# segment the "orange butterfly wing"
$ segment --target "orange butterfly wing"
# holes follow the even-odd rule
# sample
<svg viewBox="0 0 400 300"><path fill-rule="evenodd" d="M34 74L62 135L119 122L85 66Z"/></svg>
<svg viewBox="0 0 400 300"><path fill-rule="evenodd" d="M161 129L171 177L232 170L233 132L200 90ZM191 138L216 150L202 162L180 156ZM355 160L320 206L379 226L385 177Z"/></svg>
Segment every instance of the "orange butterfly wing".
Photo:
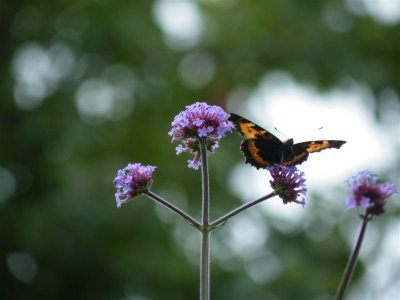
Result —
<svg viewBox="0 0 400 300"><path fill-rule="evenodd" d="M285 142L283 142L263 128L252 122L238 115L231 113L229 120L235 124L236 131L245 138L242 142L240 148L246 159L246 162L257 168L264 168L275 164L279 164L287 166L293 166L302 163L307 160L309 154L331 148L335 148L339 149L347 141L337 140L324 140L310 141L294 144L292 138Z"/></svg>

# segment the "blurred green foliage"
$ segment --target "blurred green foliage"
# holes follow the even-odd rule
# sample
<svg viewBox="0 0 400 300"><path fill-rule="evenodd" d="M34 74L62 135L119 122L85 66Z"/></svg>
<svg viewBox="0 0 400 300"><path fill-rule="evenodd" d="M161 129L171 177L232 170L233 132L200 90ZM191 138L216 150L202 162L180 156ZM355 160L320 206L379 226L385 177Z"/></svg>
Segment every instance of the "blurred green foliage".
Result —
<svg viewBox="0 0 400 300"><path fill-rule="evenodd" d="M224 107L229 94L237 87L253 88L266 71L277 69L287 70L300 82L309 83L320 89L330 88L345 76L367 83L377 97L387 86L400 93L400 23L382 24L367 15L356 15L341 1L208 1L192 2L202 17L200 34L194 42L169 40L156 18L160 4L168 2L91 0L81 1L3 1L0 5L0 160L2 187L0 207L0 299L197 299L198 271L196 251L197 235L190 239L182 238L193 229L184 222L159 211L151 201L143 197L119 209L115 208L113 179L117 171L129 162L157 165L153 189L197 217L200 213L200 173L186 168L187 155L176 156L167 134L174 116L187 105L199 100ZM269 239L255 255L235 254L224 243L229 223L213 236L213 251L211 291L212 299L328 299L335 291L349 252L339 232L339 225L335 225L331 233L321 240L313 242L302 229L290 234L279 231L265 219L265 226L269 226ZM227 175L240 157L237 136L223 139L218 151L210 156L212 217L217 217L241 203L228 188ZM246 267L262 262L268 267L268 252L280 258L280 274L263 282L252 279ZM308 207L316 222L324 222L322 204ZM188 71L194 78L185 79L182 70L185 57L189 63ZM360 263L354 279L360 278L364 269ZM184 17L178 13L167 16L173 21ZM211 80L204 79L210 69L214 71ZM106 97L98 103L89 95ZM211 64L207 70L196 58ZM383 218L376 223L383 229L385 222ZM351 220L343 220L350 227Z"/></svg>

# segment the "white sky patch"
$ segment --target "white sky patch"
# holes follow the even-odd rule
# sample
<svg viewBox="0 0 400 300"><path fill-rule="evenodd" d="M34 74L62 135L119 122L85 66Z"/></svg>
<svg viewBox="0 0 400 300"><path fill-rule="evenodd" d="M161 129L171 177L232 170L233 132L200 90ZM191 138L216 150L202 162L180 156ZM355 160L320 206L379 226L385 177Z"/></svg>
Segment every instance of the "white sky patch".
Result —
<svg viewBox="0 0 400 300"><path fill-rule="evenodd" d="M400 299L400 221L394 219L387 224L386 229L374 232L370 232L371 228L367 228L366 234L360 254L360 260L364 260L366 272L363 278L356 284L349 287L348 296L349 299ZM354 247L355 240L358 233L357 231L353 236L349 249ZM381 236L384 234L383 241L377 245L378 235ZM364 249L366 243L373 244L367 246L371 249ZM372 253L372 248L376 248ZM372 223L369 227L372 227Z"/></svg>
<svg viewBox="0 0 400 300"><path fill-rule="evenodd" d="M11 172L7 169L0 166L0 203L12 197L16 190L16 186L17 184L15 178Z"/></svg>
<svg viewBox="0 0 400 300"><path fill-rule="evenodd" d="M104 81L95 79L91 79L93 80L88 80L81 84L77 92L76 99L76 104L79 111L82 115L90 117L101 116L107 115L112 109L113 95L113 90L111 85Z"/></svg>
<svg viewBox="0 0 400 300"><path fill-rule="evenodd" d="M215 63L213 59L209 54L196 52L194 53L190 53L184 56L179 66L179 74L182 81L187 87L194 89L199 89L205 87L212 79L215 73L216 68Z"/></svg>
<svg viewBox="0 0 400 300"><path fill-rule="evenodd" d="M75 65L75 58L73 53L69 47L63 44L53 44L48 50L37 43L31 42L21 45L13 59L13 75L15 79L14 94L16 104L20 109L27 110L32 110L39 106L45 98L51 96L58 88L60 81L69 76Z"/></svg>
<svg viewBox="0 0 400 300"><path fill-rule="evenodd" d="M346 5L351 12L358 15L370 15L375 21L384 25L397 25L400 21L400 0L346 0Z"/></svg>
<svg viewBox="0 0 400 300"><path fill-rule="evenodd" d="M25 283L29 283L34 280L38 273L38 266L37 262L34 257L30 254L22 251L14 252L9 253L6 257L6 263L9 271L14 277L20 281Z"/></svg>
<svg viewBox="0 0 400 300"><path fill-rule="evenodd" d="M271 252L263 251L263 256L258 257L253 260L246 262L245 268L250 278L256 282L260 284L264 284L273 280L277 277L282 273L283 267L281 262L278 256Z"/></svg>
<svg viewBox="0 0 400 300"><path fill-rule="evenodd" d="M119 120L127 117L133 112L135 101L135 80L126 67L118 65L113 65L104 71L102 78L87 79L80 84L75 96L75 104L82 118L86 121L93 121L95 120L99 122L107 120Z"/></svg>
<svg viewBox="0 0 400 300"><path fill-rule="evenodd" d="M153 15L156 22L165 35L167 45L173 49L189 49L197 44L203 32L203 20L200 9L195 2L187 0L178 1L170 0L160 0L155 3L153 9Z"/></svg>
<svg viewBox="0 0 400 300"><path fill-rule="evenodd" d="M379 259L375 261L369 267L368 274L366 275L369 280L369 283L374 282L376 285L376 290L385 291L387 297L383 296L382 299L392 299L396 296L400 298L400 220L393 220L388 223L385 229L385 237L380 247L380 251L378 251ZM390 279L395 279L395 282L390 282ZM375 274L381 274L378 276Z"/></svg>
<svg viewBox="0 0 400 300"><path fill-rule="evenodd" d="M227 235L227 244L236 255L243 255L244 252L248 255L253 254L262 247L265 243L268 237L268 230L264 223L262 219L258 218L254 215L250 217L248 214L236 216L229 221L230 225L228 234Z"/></svg>

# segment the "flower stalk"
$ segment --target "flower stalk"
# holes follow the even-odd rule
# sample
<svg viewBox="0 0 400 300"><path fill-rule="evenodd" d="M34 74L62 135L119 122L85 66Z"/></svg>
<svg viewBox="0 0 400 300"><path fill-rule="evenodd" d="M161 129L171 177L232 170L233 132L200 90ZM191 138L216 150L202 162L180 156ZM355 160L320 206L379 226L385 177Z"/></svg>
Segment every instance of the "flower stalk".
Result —
<svg viewBox="0 0 400 300"><path fill-rule="evenodd" d="M192 225L199 230L201 230L201 224L196 220L189 215L172 204L158 195L150 191L149 191L145 193L149 198L157 202L176 214L180 216Z"/></svg>
<svg viewBox="0 0 400 300"><path fill-rule="evenodd" d="M349 259L337 291L337 293L335 299L338 300L342 300L344 296L346 290L350 282L359 253L362 244L366 229L368 221L371 220L372 217L368 215L367 211L364 216L363 214L361 217L363 220L362 226L359 235L354 249Z"/></svg>
<svg viewBox="0 0 400 300"><path fill-rule="evenodd" d="M273 192L260 198L245 204L233 210L221 217L214 221L210 223L210 229L212 230L220 226L225 224L229 219L249 208L270 198L277 195L275 192Z"/></svg>
<svg viewBox="0 0 400 300"><path fill-rule="evenodd" d="M363 171L348 179L347 182L352 191L352 195L346 198L346 204L349 209L356 207L360 207L365 208L365 213L359 216L364 220L354 249L349 259L337 291L335 299L338 300L342 300L349 284L352 276L365 233L368 222L374 217L384 213L387 199L395 193L398 193L395 185L391 182L378 183L378 176L374 175L367 171Z"/></svg>
<svg viewBox="0 0 400 300"><path fill-rule="evenodd" d="M199 144L201 160L202 178L202 214L201 247L200 270L200 300L210 300L210 239L209 216L209 207L210 203L209 190L209 180L208 167L207 156L206 141L204 138L200 138Z"/></svg>

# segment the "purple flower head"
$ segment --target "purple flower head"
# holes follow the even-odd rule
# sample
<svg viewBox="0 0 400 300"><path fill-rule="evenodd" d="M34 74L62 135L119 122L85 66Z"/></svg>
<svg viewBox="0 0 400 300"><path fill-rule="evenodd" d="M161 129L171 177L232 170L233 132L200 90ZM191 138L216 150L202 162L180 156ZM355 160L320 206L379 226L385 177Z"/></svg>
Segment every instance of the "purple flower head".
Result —
<svg viewBox="0 0 400 300"><path fill-rule="evenodd" d="M124 169L118 171L117 175L114 180L117 191L115 195L117 206L118 207L127 202L128 202L143 193L148 191L152 183L152 175L156 167L154 166L144 166L139 163L132 164L128 164Z"/></svg>
<svg viewBox="0 0 400 300"><path fill-rule="evenodd" d="M198 157L199 147L199 140L203 138L206 142L206 146L207 150L212 151L218 147L218 142L227 132L231 131L234 127L233 123L228 120L229 116L221 107L215 105L211 106L204 102L197 102L186 107L186 109L177 115L172 123L172 128L168 134L172 137L172 141L177 141L181 143L176 149L177 154L184 152L194 152L196 156L193 161L189 161L188 165L190 168L197 169L201 164Z"/></svg>
<svg viewBox="0 0 400 300"><path fill-rule="evenodd" d="M295 167L290 167L279 165L274 165L267 168L270 172L272 179L270 182L272 188L283 201L284 205L290 202L294 202L300 204L305 205L305 201L304 197L307 191L305 183L304 173L300 171ZM302 196L301 200L297 199Z"/></svg>
<svg viewBox="0 0 400 300"><path fill-rule="evenodd" d="M355 207L365 207L367 210L367 214L374 215L378 215L385 212L384 207L386 203L386 199L393 195L393 194L397 192L395 184L391 182L377 183L378 179L378 176L374 175L367 171L363 171L355 176L348 179L347 182L348 186L352 189L353 194L346 199L346 204L349 209Z"/></svg>

